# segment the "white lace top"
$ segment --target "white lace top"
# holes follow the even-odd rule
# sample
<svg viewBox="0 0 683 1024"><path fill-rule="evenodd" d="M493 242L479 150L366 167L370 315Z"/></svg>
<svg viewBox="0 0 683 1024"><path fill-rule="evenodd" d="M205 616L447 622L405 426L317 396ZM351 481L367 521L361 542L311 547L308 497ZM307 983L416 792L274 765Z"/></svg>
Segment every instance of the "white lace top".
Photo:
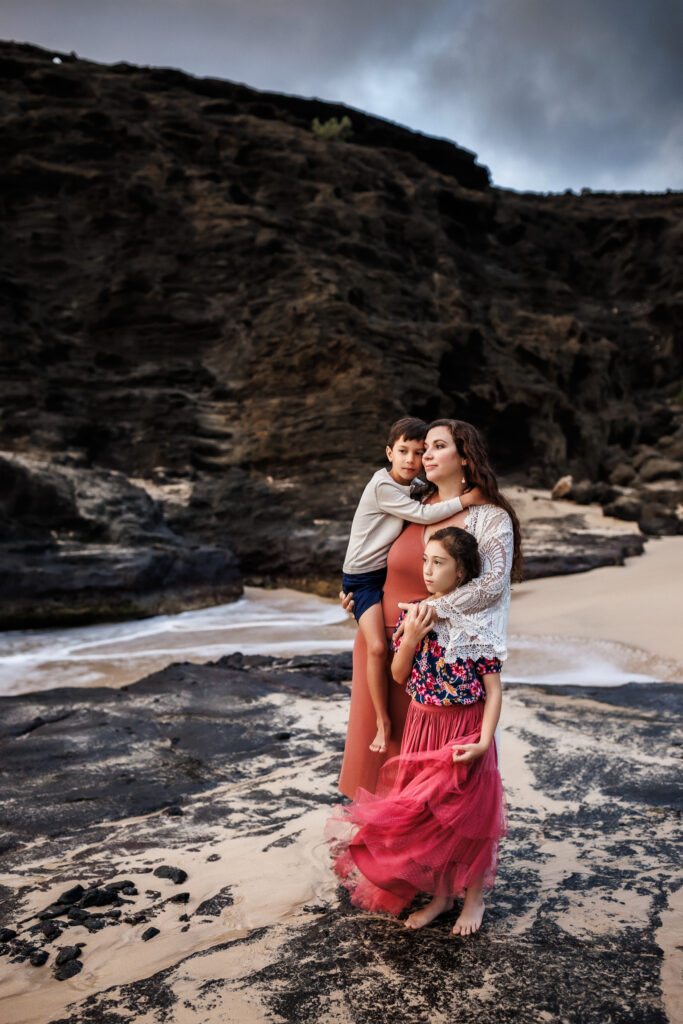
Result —
<svg viewBox="0 0 683 1024"><path fill-rule="evenodd" d="M507 657L506 637L510 600L510 580L514 543L512 520L504 509L491 504L470 507L465 527L477 539L481 561L481 574L475 579L442 597L427 600L435 608L439 618L434 628L439 644L444 648L446 661L450 663L459 659L497 658L502 661Z"/></svg>

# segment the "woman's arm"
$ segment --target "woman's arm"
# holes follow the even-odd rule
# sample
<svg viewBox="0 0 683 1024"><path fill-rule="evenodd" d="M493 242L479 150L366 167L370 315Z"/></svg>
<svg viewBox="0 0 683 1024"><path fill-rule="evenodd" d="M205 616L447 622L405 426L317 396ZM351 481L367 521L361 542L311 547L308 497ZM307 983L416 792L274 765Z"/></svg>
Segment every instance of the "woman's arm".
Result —
<svg viewBox="0 0 683 1024"><path fill-rule="evenodd" d="M453 745L453 762L465 764L470 763L480 757L490 748L499 719L502 702L502 688L499 674L488 674L483 677L484 686L486 691L486 698L479 742L472 744Z"/></svg>
<svg viewBox="0 0 683 1024"><path fill-rule="evenodd" d="M469 613L483 610L491 605L502 595L509 584L514 548L514 539L512 523L504 509L498 508L490 514L483 536L479 542L479 551L483 570L482 574L470 582L439 598L427 599L427 603L436 610L436 615L440 618L451 620L457 619L460 613Z"/></svg>

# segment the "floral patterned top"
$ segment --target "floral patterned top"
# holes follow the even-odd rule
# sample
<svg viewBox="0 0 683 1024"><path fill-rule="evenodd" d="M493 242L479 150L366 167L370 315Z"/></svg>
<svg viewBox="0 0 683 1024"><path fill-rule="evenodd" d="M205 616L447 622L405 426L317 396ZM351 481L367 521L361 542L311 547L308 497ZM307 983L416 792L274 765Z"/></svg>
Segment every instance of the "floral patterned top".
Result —
<svg viewBox="0 0 683 1024"><path fill-rule="evenodd" d="M472 704L485 699L486 693L480 677L488 673L495 674L501 671L501 662L496 658L479 658L476 662L469 658L446 662L444 649L438 641L435 631L430 631L416 647L412 670L406 689L411 698L418 703L443 706L458 704ZM402 635L391 639L391 650L397 651L403 639ZM396 624L397 629L406 614L402 611Z"/></svg>

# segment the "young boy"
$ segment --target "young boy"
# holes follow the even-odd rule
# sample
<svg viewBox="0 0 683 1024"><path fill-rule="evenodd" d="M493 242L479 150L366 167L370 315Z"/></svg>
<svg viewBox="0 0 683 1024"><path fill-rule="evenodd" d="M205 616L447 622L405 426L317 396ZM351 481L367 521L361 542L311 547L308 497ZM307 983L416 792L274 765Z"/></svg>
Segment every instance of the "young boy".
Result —
<svg viewBox="0 0 683 1024"><path fill-rule="evenodd" d="M387 644L381 603L386 575L389 548L402 531L404 521L427 525L451 517L467 506L484 502L478 488L447 501L424 505L410 497L410 485L421 468L427 424L419 419L407 417L397 421L391 426L385 454L392 468L377 471L366 486L355 513L343 567L342 586L344 592L353 594L354 604L353 613L366 642L368 687L376 715L377 732L369 750L381 753L386 752L391 726L387 710Z"/></svg>

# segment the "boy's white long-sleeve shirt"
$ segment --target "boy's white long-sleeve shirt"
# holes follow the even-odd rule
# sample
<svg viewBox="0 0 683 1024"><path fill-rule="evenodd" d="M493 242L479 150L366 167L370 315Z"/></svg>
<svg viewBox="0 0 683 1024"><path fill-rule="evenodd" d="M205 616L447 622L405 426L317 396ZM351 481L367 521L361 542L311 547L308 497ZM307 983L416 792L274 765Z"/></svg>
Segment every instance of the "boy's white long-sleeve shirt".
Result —
<svg viewBox="0 0 683 1024"><path fill-rule="evenodd" d="M364 490L355 513L343 568L343 573L360 574L378 570L386 567L389 549L402 530L404 521L426 525L446 519L461 511L463 507L459 497L440 502L425 505L410 497L410 485L398 484L386 469L381 469L374 474Z"/></svg>

